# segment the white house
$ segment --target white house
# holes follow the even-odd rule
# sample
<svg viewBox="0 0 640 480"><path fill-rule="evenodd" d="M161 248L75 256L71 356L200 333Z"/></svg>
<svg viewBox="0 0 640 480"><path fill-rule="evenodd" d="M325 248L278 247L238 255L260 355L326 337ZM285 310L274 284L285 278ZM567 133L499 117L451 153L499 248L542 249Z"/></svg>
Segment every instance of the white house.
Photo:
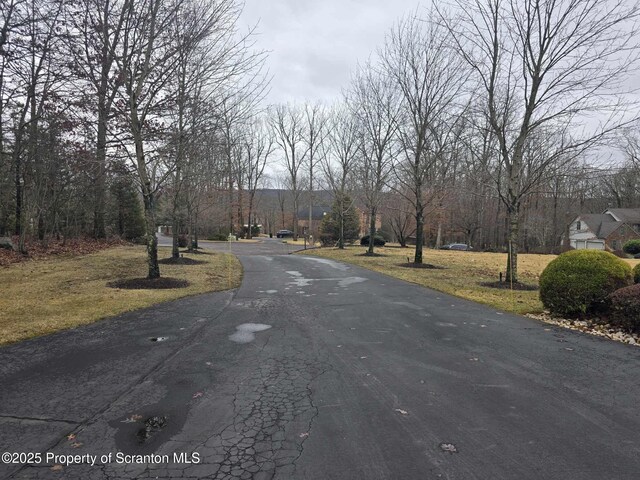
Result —
<svg viewBox="0 0 640 480"><path fill-rule="evenodd" d="M569 238L571 247L578 249L620 250L627 241L633 239L640 239L640 208L636 209L608 209L601 214L582 214L575 218L569 226Z"/></svg>

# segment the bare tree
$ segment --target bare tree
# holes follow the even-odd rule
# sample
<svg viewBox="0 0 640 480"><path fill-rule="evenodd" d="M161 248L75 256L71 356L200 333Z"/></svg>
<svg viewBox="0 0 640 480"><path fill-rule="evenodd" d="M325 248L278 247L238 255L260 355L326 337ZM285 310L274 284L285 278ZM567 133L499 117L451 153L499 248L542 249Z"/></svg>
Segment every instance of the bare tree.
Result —
<svg viewBox="0 0 640 480"><path fill-rule="evenodd" d="M528 148L531 153L531 138L537 135L538 140L552 132L556 135L555 145L546 151L546 158L537 158L535 168L544 170L560 161L569 161L600 142L609 134L627 123L624 116L623 83L636 59L635 34L639 8L636 2L585 0L457 0L460 13L459 23L450 22L444 14L439 15L442 21L447 24L459 53L473 70L484 93L485 109L492 132L497 138L500 159L506 178L499 195L506 208L509 222L507 276L513 283L518 281L517 260L521 221L521 205L542 175L531 175L527 185L522 179L530 166L526 159ZM602 121L593 128L585 127L583 121L595 113L605 113Z"/></svg>
<svg viewBox="0 0 640 480"><path fill-rule="evenodd" d="M407 244L408 238L415 233L415 216L412 214L413 206L411 202L407 201L407 196L397 193L398 188L392 188L390 192L385 193L383 205L381 209L385 216L388 220L392 231L396 239L402 248L406 248Z"/></svg>
<svg viewBox="0 0 640 480"><path fill-rule="evenodd" d="M112 107L119 89L122 85L122 77L116 70L116 57L120 52L124 22L131 8L131 0L82 0L79 5L71 4L67 5L69 22L69 29L67 33L68 48L73 58L73 66L76 76L89 86L93 98L89 101L95 112L95 129L96 135L94 168L92 168L94 205L93 235L97 238L105 238L105 212L107 145L109 124L112 114Z"/></svg>
<svg viewBox="0 0 640 480"><path fill-rule="evenodd" d="M330 153L323 158L321 165L326 179L334 195L334 203L337 203L339 219L332 219L338 222L339 226L338 247L344 249L345 241L344 226L346 213L353 208L353 202L348 194L354 189L354 180L353 176L357 163L360 150L357 120L347 108L333 110L331 114L331 123L329 132Z"/></svg>
<svg viewBox="0 0 640 480"><path fill-rule="evenodd" d="M307 161L309 174L308 181L308 234L312 234L313 230L314 177L314 169L321 160L324 151L323 147L327 136L327 116L323 106L318 103L312 104L306 103L304 108L305 112L305 139L308 155Z"/></svg>
<svg viewBox="0 0 640 480"><path fill-rule="evenodd" d="M235 25L241 9L232 1L205 2L198 0L186 0L177 13L172 26L177 58L176 67L168 87L174 100L170 111L173 117L172 134L172 149L174 153L175 166L173 174L173 206L172 210L173 224L173 242L172 255L175 259L179 256L178 241L183 213L184 181L186 163L200 160L197 155L188 157L188 153L195 153L200 151L189 147L194 142L201 141L203 132L218 125L215 108L211 108L215 96L226 93L224 86L232 80L254 66L252 60L241 66L236 65L240 60L244 48L243 44L234 39Z"/></svg>
<svg viewBox="0 0 640 480"><path fill-rule="evenodd" d="M9 219L11 215L9 204L10 198L8 193L11 189L9 185L12 181L11 176L12 168L20 165L15 165L15 148L12 154L7 143L7 135L11 125L8 116L8 107L16 94L20 91L22 86L18 82L12 81L13 73L13 64L24 55L21 46L11 41L13 36L17 34L28 22L28 12L26 0L10 0L0 3L0 155L0 174L4 184L0 197L0 203L3 217L0 221L0 231L9 230ZM20 231L20 223L21 207L17 204L22 201L21 172L17 168L13 176L13 186L17 195L14 213L18 214L14 230Z"/></svg>
<svg viewBox="0 0 640 480"><path fill-rule="evenodd" d="M409 199L413 203L416 227L416 245L414 263L421 263L424 240L425 188L436 181L446 163L446 153L450 146L451 136L456 128L461 109L459 103L465 88L468 74L464 64L451 50L448 31L439 24L432 21L423 21L415 15L403 20L392 30L381 53L381 59L384 70L393 80L399 92L401 107L398 123L398 137L401 149L401 159L395 166L396 177L403 187L399 190L400 194L411 194Z"/></svg>
<svg viewBox="0 0 640 480"><path fill-rule="evenodd" d="M123 86L122 97L125 107L123 111L131 136L134 152L134 160L139 179L143 197L148 261L148 279L160 278L160 272L157 255L156 218L156 190L161 183L157 176L162 180L169 174L170 170L159 172L158 151L154 152L155 158L149 150L151 144L158 141L158 129L164 126L154 123L167 108L166 88L179 60L177 47L170 33L181 3L171 3L167 0L144 0L131 5L126 15L122 53L117 58L119 70L123 78Z"/></svg>
<svg viewBox="0 0 640 480"><path fill-rule="evenodd" d="M287 201L290 199L288 194L290 190L289 185L289 178L283 173L278 173L276 177L276 183L275 181L277 196L278 205L280 212L282 230L286 228L286 219L285 214L287 207Z"/></svg>
<svg viewBox="0 0 640 480"><path fill-rule="evenodd" d="M390 78L383 73L375 71L373 66L369 64L357 72L352 82L351 90L346 100L352 114L358 119L358 123L360 139L358 143L361 148L361 161L358 167L358 175L364 203L369 215L369 239L368 254L373 256L378 210L383 197L383 191L392 171L394 148L394 141L397 130L399 111L398 95Z"/></svg>
<svg viewBox="0 0 640 480"><path fill-rule="evenodd" d="M38 151L38 128L46 103L54 94L53 86L61 80L61 68L55 61L58 55L61 38L57 30L57 25L62 13L61 4L32 0L21 5L21 21L14 25L14 35L21 38L10 47L5 38L5 48L9 47L11 51L12 61L6 64L16 86L16 94L22 97L15 102L16 110L14 116L12 162L14 170L15 188L15 233L20 236L19 243L19 251L26 253L25 241L27 216L25 210L25 171L27 163L36 170L41 167ZM33 204L32 209L37 210L44 206ZM38 211L37 215L41 217L42 212Z"/></svg>
<svg viewBox="0 0 640 480"><path fill-rule="evenodd" d="M274 145L273 132L268 127L265 120L261 118L257 118L248 128L244 139L245 173L248 196L248 212L247 216L248 232L248 239L252 238L252 222L255 203L256 192L263 178L265 169L274 149Z"/></svg>
<svg viewBox="0 0 640 480"><path fill-rule="evenodd" d="M301 191L301 180L300 175L302 166L306 163L308 149L305 144L304 117L300 108L294 105L278 105L273 109L271 121L275 134L276 142L280 148L284 156L285 167L288 175L288 182L290 185L293 203L293 237L296 241L298 237L298 214L299 202Z"/></svg>

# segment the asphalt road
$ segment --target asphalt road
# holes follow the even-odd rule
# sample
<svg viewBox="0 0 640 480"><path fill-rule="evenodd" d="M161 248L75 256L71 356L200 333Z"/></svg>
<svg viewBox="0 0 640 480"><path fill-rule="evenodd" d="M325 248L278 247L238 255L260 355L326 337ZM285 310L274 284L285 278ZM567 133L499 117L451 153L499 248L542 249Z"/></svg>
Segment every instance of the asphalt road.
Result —
<svg viewBox="0 0 640 480"><path fill-rule="evenodd" d="M66 332L0 349L0 451L42 453L31 465L0 465L0 478L126 479L131 478L352 479L559 479L635 480L640 478L640 349L550 326L425 289L355 267L307 256L282 255L282 244L273 240L247 247L234 245L246 272L239 291L211 294L177 301ZM64 465L61 457L45 461L47 455L97 455L97 464ZM125 455L158 455L155 458L121 457Z"/></svg>

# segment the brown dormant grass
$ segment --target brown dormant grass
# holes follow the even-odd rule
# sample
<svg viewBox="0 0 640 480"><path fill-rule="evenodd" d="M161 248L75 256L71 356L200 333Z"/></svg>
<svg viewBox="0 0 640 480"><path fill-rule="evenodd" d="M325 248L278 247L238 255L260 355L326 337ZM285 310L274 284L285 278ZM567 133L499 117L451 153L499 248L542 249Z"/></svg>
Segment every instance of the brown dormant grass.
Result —
<svg viewBox="0 0 640 480"><path fill-rule="evenodd" d="M27 262L0 268L0 282L3 286L0 298L0 344L5 344L93 322L102 318L191 295L235 288L241 283L242 271L239 261L233 255L218 253L190 256L207 263L199 265L161 265L161 276L186 279L191 283L187 288L159 290L129 290L109 288L106 283L113 280L146 276L146 257L145 248L141 246L127 246L107 249L93 254L77 256L61 256L47 260ZM170 256L171 249L160 247L159 258L166 258Z"/></svg>
<svg viewBox="0 0 640 480"><path fill-rule="evenodd" d="M397 264L413 261L414 248L385 247L376 249L376 253L384 255L380 257L371 257L361 256L367 248L353 246L342 250L331 248L315 249L304 254L320 256L353 264L446 293L492 306L502 310L520 314L541 312L543 307L539 299L539 291L514 291L484 287L480 283L498 281L500 271L504 272L506 263L506 254L424 249L423 262L442 267L445 269L417 269L401 267ZM537 286L540 275L549 262L557 257L553 255L519 254L520 280L524 283ZM632 266L636 265L640 260L626 260Z"/></svg>

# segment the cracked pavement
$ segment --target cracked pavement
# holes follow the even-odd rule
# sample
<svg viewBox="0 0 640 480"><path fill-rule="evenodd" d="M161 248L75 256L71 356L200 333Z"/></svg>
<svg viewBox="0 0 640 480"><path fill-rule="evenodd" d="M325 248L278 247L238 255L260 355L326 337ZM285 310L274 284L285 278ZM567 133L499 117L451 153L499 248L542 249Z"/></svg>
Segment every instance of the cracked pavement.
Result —
<svg viewBox="0 0 640 480"><path fill-rule="evenodd" d="M640 468L640 376L640 349L547 325L425 289L355 267L313 257L285 255L292 249L274 239L254 244L205 244L208 249L233 249L246 269L241 289L179 300L50 336L0 348L0 452L29 452L56 455L96 455L97 464L36 461L0 466L0 479L41 479L328 479L637 479ZM164 419L141 444L139 433L152 416ZM115 462L117 454L137 461ZM100 456L112 454L110 461L100 462ZM166 341L152 342L150 338L166 337Z"/></svg>

